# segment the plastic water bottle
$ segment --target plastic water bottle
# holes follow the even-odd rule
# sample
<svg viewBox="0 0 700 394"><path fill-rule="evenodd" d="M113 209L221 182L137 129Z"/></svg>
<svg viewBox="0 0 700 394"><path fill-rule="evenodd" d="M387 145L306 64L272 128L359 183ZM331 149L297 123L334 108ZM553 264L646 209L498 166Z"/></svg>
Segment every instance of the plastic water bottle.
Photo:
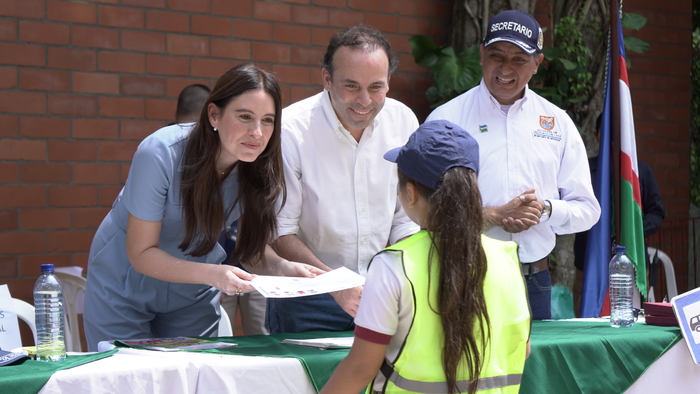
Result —
<svg viewBox="0 0 700 394"><path fill-rule="evenodd" d="M41 264L41 275L37 280L34 287L35 320L37 331L37 345L36 358L40 361L61 361L66 359L65 335L64 331L65 317L63 307L63 298L62 285L60 281L54 274L54 268L53 264Z"/></svg>
<svg viewBox="0 0 700 394"><path fill-rule="evenodd" d="M626 255L626 247L618 245L615 249L615 255L611 260L609 264L609 289L611 309L610 323L612 327L630 327L634 325L633 306L633 296L635 276L635 270L632 262Z"/></svg>

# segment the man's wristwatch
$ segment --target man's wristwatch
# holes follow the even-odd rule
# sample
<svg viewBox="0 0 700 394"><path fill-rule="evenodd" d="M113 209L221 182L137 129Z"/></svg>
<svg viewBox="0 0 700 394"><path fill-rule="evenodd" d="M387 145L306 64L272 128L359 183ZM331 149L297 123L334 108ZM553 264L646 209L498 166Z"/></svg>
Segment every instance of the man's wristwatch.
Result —
<svg viewBox="0 0 700 394"><path fill-rule="evenodd" d="M545 216L550 217L551 215L552 208L551 203L549 200L544 200L544 206L541 213L541 216Z"/></svg>

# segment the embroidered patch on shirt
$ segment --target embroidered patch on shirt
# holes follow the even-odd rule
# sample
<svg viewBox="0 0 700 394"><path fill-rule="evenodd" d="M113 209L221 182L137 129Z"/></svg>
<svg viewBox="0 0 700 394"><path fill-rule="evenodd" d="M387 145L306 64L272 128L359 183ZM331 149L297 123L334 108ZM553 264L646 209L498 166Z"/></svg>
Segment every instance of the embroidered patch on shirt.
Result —
<svg viewBox="0 0 700 394"><path fill-rule="evenodd" d="M555 121L554 117L548 116L540 116L540 125L543 129L548 130L553 130Z"/></svg>
<svg viewBox="0 0 700 394"><path fill-rule="evenodd" d="M487 125L480 125L479 128L480 132L488 132L488 130Z"/></svg>
<svg viewBox="0 0 700 394"><path fill-rule="evenodd" d="M557 130L546 130L538 129L533 131L533 135L534 137L546 139L555 141L559 142L562 138L561 133Z"/></svg>

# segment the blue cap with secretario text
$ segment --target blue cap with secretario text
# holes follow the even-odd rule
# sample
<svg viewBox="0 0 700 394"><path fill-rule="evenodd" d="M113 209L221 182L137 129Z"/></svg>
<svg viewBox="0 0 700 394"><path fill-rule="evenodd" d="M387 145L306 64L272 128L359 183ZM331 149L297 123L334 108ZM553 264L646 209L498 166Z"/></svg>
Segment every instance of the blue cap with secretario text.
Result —
<svg viewBox="0 0 700 394"><path fill-rule="evenodd" d="M397 163L398 168L405 174L423 185L436 190L441 186L441 179L445 172L451 168L459 166L469 168L478 173L479 165L479 147L475 139L461 127L446 120L437 120L424 123L411 135L405 145L386 152L383 157L389 161Z"/></svg>
<svg viewBox="0 0 700 394"><path fill-rule="evenodd" d="M543 45L543 34L540 26L533 16L525 12L518 10L508 10L500 13L491 18L488 25L486 36L483 42L484 48L496 42L507 42L516 45L529 55L542 51Z"/></svg>

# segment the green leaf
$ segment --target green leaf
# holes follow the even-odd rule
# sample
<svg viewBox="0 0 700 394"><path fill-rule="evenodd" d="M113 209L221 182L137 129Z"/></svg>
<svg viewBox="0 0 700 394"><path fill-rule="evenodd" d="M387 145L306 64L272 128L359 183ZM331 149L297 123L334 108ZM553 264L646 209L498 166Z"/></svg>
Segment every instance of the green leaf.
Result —
<svg viewBox="0 0 700 394"><path fill-rule="evenodd" d="M626 29L639 30L646 24L647 18L642 15L638 14L630 13L622 13L622 27ZM669 1L671 0L666 0Z"/></svg>
<svg viewBox="0 0 700 394"><path fill-rule="evenodd" d="M568 96L569 87L569 83L567 79L568 78L561 78L558 82L557 88L557 92L563 96L565 97Z"/></svg>
<svg viewBox="0 0 700 394"><path fill-rule="evenodd" d="M577 63L575 63L564 58L559 58L558 60L560 61L565 68L566 70L570 71L574 70L578 67Z"/></svg>
<svg viewBox="0 0 700 394"><path fill-rule="evenodd" d="M630 36L624 38L625 48L629 51L637 52L638 53L643 53L651 49L650 44L645 41L635 37L628 37Z"/></svg>
<svg viewBox="0 0 700 394"><path fill-rule="evenodd" d="M429 37L422 35L414 35L408 40L412 48L412 52L415 62L421 66L426 67L431 67L437 62L438 58L439 49Z"/></svg>

